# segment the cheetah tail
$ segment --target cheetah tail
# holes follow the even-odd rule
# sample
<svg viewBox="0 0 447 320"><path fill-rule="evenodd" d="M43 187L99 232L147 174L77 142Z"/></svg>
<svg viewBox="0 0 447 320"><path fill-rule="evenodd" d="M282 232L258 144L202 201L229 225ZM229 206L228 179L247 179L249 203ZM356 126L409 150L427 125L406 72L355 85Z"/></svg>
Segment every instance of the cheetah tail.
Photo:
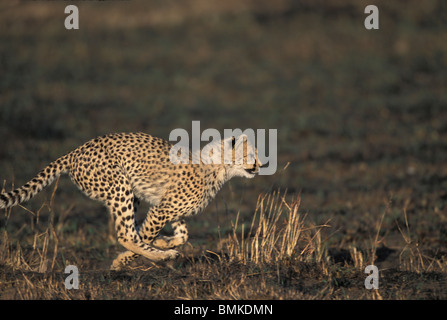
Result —
<svg viewBox="0 0 447 320"><path fill-rule="evenodd" d="M14 190L10 192L0 193L0 209L11 207L23 202L27 201L41 191L47 186L51 184L55 179L63 173L67 172L69 167L69 163L70 153L63 156L51 163L37 174L34 178L21 187Z"/></svg>

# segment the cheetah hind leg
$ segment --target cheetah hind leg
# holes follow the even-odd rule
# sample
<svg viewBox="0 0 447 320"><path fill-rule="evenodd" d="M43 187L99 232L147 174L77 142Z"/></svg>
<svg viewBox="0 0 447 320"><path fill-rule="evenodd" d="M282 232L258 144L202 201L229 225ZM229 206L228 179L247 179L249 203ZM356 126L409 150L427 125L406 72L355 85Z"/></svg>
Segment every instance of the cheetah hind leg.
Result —
<svg viewBox="0 0 447 320"><path fill-rule="evenodd" d="M118 271L121 270L141 255L132 251L128 250L127 251L121 252L113 261L111 267L110 265L110 270L114 271ZM160 261L171 260L176 258L179 256L179 252L174 250L167 250L169 251L164 251L165 254L158 259L151 258L150 260L155 261Z"/></svg>
<svg viewBox="0 0 447 320"><path fill-rule="evenodd" d="M126 251L121 253L115 258L110 267L110 270L114 271L118 271L124 269L122 268L129 264L139 256L141 256L131 251Z"/></svg>
<svg viewBox="0 0 447 320"><path fill-rule="evenodd" d="M111 270L119 270L128 264L138 256L141 255L153 261L160 261L174 259L179 255L179 252L172 250L161 251L144 242L137 230L135 222L135 212L133 207L135 202L133 195L130 190L124 190L116 197L121 201L117 202L111 201L105 203L114 219L118 242L128 250L118 255L110 267ZM158 229L163 227L159 224L156 229L158 234Z"/></svg>
<svg viewBox="0 0 447 320"><path fill-rule="evenodd" d="M124 267L128 265L138 257L141 255L129 250L121 253L115 258L111 266L110 265L110 270L114 271L118 271L123 269ZM163 251L168 254L165 254L161 257L158 259L150 259L153 261L161 261L175 259L179 254L177 251L173 250L169 250L167 251Z"/></svg>
<svg viewBox="0 0 447 320"><path fill-rule="evenodd" d="M172 222L172 226L174 231L174 236L159 236L151 243L155 247L164 250L173 248L185 244L188 238L188 233L184 219L179 221Z"/></svg>

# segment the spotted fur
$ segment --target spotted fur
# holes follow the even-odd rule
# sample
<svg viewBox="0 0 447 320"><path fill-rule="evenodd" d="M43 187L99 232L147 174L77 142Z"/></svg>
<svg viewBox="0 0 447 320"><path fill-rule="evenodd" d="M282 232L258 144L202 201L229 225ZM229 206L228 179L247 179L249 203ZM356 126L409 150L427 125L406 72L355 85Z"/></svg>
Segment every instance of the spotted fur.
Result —
<svg viewBox="0 0 447 320"><path fill-rule="evenodd" d="M0 194L0 208L7 208L28 200L54 181L60 174L68 174L76 186L91 199L101 201L108 209L113 219L118 240L127 250L119 255L112 263L111 269L118 270L140 255L152 260L157 261L175 258L179 253L172 249L185 243L189 239L184 218L194 215L202 211L215 196L225 182L235 176L251 178L257 173L260 166L255 149L244 139L242 145L253 152L244 152L244 163L217 164L211 160L219 154L212 150L207 162L196 164L175 164L169 160L169 152L172 147L167 141L142 133L119 133L97 137L51 163L23 186L10 192ZM142 224L136 225L135 214L140 200L148 201L152 206ZM223 148L230 145L234 155L239 147L234 138L219 141L216 145ZM168 223L172 224L174 235L170 237L159 236L159 232ZM251 157L253 161L245 161Z"/></svg>

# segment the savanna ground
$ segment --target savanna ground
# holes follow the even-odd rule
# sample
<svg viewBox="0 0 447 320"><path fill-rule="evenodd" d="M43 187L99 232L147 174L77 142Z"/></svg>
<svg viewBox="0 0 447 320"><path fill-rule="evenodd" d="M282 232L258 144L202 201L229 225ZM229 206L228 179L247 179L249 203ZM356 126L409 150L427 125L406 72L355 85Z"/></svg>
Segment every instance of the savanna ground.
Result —
<svg viewBox="0 0 447 320"><path fill-rule="evenodd" d="M66 2L4 1L0 6L0 188L7 190L25 183L49 162L95 136L119 131L142 131L167 139L171 130L180 127L190 131L192 120L200 120L201 128L278 129L278 170L274 176L259 176L252 180L234 179L224 187L205 212L190 220L190 240L181 250L183 256L171 263L154 264L141 258L126 271L110 272L107 267L122 248L111 235L106 208L84 197L65 176L24 206L2 211L0 219L0 299L447 299L447 5L445 1L412 1L247 1L136 1L76 2L80 12L80 29L72 32L64 28ZM380 11L380 30L368 31L363 26L367 4L376 4ZM79 290L67 290L64 285L66 265L76 265L80 271ZM365 266L375 264L380 274L378 290L365 290Z"/></svg>

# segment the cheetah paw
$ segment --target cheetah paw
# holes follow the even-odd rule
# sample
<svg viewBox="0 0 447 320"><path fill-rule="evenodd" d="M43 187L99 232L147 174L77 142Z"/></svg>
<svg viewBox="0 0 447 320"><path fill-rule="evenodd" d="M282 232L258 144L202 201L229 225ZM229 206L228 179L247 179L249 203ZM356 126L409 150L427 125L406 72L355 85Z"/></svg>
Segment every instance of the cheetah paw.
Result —
<svg viewBox="0 0 447 320"><path fill-rule="evenodd" d="M171 249L178 246L183 245L185 241L184 242L181 238L171 237L158 237L160 238L156 238L152 243L152 245L160 249L164 249L163 250L167 249Z"/></svg>
<svg viewBox="0 0 447 320"><path fill-rule="evenodd" d="M171 260L176 258L181 254L178 251L174 250L170 249L172 250L168 250L164 251L164 256L163 260Z"/></svg>
<svg viewBox="0 0 447 320"><path fill-rule="evenodd" d="M116 258L111 265L109 269L109 270L114 271L119 271L123 269L124 265L121 261L117 261Z"/></svg>

